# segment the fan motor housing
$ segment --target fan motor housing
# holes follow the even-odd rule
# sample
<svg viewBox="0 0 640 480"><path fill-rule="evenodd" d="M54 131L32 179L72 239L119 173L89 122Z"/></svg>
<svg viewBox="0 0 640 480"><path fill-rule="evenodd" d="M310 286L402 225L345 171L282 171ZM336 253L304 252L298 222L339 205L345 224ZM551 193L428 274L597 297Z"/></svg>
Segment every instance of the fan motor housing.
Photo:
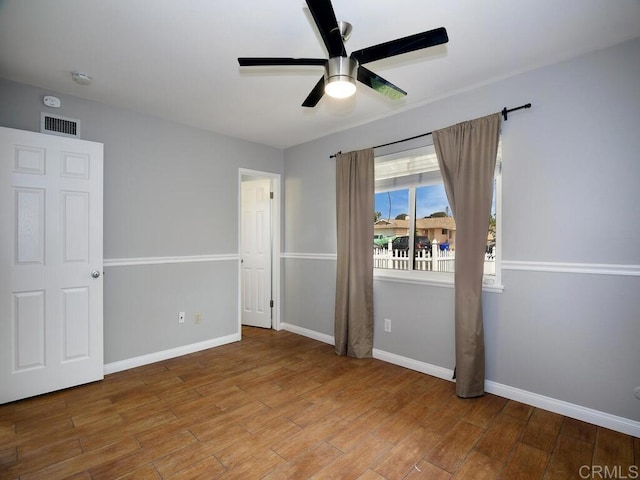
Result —
<svg viewBox="0 0 640 480"><path fill-rule="evenodd" d="M341 78L341 80L348 80L357 78L358 61L349 57L333 57L328 60L326 67L327 80L329 81L335 77L349 77L347 78Z"/></svg>

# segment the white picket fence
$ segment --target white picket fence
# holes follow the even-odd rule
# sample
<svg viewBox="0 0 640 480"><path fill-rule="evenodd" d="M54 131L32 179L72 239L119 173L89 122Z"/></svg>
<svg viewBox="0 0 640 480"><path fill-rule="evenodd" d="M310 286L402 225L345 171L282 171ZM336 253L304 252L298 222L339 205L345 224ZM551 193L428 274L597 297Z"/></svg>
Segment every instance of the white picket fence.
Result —
<svg viewBox="0 0 640 480"><path fill-rule="evenodd" d="M447 272L455 272L455 251L449 250L440 250L437 240L433 240L431 252L425 249L416 251L413 270L422 271ZM393 250L389 242L389 247L385 249L381 248L374 248L374 268L401 270L409 270L410 262L409 251L397 250ZM484 274L495 275L495 258L493 251L485 254Z"/></svg>

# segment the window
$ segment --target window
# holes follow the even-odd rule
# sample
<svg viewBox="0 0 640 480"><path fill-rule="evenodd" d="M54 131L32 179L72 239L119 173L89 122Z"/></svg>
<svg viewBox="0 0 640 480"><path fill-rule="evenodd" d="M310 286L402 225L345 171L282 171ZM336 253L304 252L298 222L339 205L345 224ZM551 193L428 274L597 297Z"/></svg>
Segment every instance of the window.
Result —
<svg viewBox="0 0 640 480"><path fill-rule="evenodd" d="M374 264L377 274L388 272L405 272L409 276L418 276L430 280L452 282L455 265L456 226L447 198L433 145L416 149L377 157L375 167L376 184L374 226ZM499 144L490 223L488 227L487 243L485 257L485 285L499 285L499 219L500 191L501 147Z"/></svg>

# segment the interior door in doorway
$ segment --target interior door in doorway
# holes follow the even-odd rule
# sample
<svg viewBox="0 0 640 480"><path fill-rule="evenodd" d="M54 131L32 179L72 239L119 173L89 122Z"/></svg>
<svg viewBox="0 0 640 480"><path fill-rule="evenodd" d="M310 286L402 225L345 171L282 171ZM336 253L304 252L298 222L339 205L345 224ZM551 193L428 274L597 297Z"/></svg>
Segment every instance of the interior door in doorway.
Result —
<svg viewBox="0 0 640 480"><path fill-rule="evenodd" d="M242 311L241 316L243 325L271 328L272 324L271 292L272 274L271 231L271 183L269 179L248 177L241 182L241 307Z"/></svg>
<svg viewBox="0 0 640 480"><path fill-rule="evenodd" d="M0 127L0 404L11 401L98 380L103 378L103 209L103 145L97 143Z"/></svg>

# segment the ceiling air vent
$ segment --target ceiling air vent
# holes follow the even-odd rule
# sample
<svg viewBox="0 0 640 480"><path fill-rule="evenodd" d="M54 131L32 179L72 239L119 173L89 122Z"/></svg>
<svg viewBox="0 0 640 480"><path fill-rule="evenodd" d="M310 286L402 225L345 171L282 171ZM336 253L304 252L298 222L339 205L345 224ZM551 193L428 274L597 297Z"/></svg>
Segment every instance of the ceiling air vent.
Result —
<svg viewBox="0 0 640 480"><path fill-rule="evenodd" d="M61 136L76 138L80 138L80 120L68 118L48 113L41 112L41 133L51 134Z"/></svg>

